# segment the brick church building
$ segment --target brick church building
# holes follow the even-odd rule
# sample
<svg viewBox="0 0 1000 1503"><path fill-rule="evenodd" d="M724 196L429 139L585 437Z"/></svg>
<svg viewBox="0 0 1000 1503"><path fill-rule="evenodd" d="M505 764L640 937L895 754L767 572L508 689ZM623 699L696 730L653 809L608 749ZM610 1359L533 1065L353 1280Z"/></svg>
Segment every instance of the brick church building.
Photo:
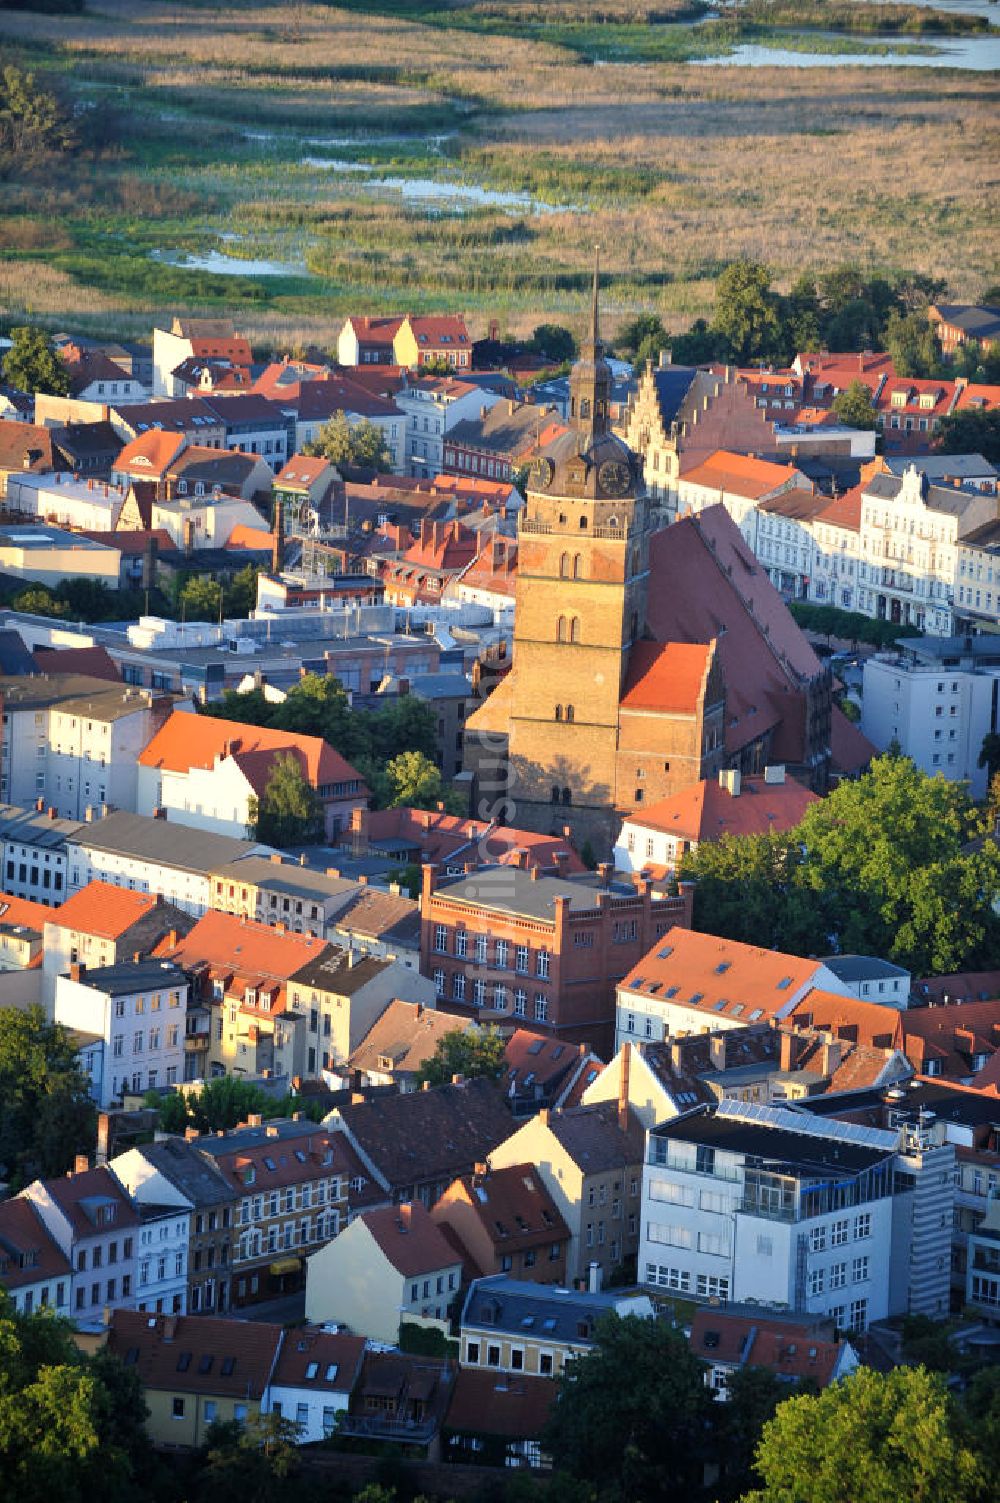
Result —
<svg viewBox="0 0 1000 1503"><path fill-rule="evenodd" d="M526 503L519 518L513 666L466 724L464 766L474 774L474 811L479 817L550 833L569 831L578 848L589 842L596 857L608 855L621 820L729 766L751 776L777 761L817 792L825 792L834 763L830 744L851 729L831 704L831 680L722 506L662 529L660 508L643 483L639 455L611 428L611 377L599 335L596 273L591 330L571 377L570 427L541 449L530 471ZM719 413L741 398L738 387L723 380L717 401ZM864 762L865 746L847 746L842 771L853 771Z"/></svg>

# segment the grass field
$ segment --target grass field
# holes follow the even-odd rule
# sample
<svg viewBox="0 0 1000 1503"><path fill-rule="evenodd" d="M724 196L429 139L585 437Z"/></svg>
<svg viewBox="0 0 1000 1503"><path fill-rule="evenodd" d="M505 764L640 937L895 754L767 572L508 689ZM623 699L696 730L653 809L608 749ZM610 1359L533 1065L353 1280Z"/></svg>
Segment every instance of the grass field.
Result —
<svg viewBox="0 0 1000 1503"><path fill-rule="evenodd" d="M697 9L692 0L652 5L614 0L551 4L541 27L536 6L498 0L452 8L406 1L382 7L94 0L87 16L54 16L0 11L2 57L58 78L82 107L99 104L116 113L116 144L99 155L29 179L0 180L0 314L124 336L148 332L153 317L185 309L230 310L259 342L286 349L312 341L329 345L345 310L463 308L477 333L492 313L513 330L550 318L581 324L594 242L601 243L613 317L653 308L675 329L709 309L714 278L726 261L743 252L769 262L779 282L843 261L945 275L955 297L972 298L997 277L999 79L992 75L935 70L694 68L680 59L719 51L726 21L662 26ZM169 259L218 252L301 267L294 275L234 276L169 264ZM794 0L761 0L752 23L788 26ZM884 7L909 20L910 45L932 45L906 7ZM835 0L845 30L855 23L853 0ZM469 188L501 195L478 203ZM819 0L802 0L807 24Z"/></svg>

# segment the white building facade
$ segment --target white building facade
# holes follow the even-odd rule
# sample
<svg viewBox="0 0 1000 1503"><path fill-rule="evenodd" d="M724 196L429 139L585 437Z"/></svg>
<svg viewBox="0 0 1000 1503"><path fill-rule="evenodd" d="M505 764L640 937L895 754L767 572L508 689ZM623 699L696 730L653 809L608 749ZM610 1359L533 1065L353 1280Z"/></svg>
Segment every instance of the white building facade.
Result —
<svg viewBox="0 0 1000 1503"><path fill-rule="evenodd" d="M644 1172L639 1272L644 1283L697 1298L756 1303L832 1320L837 1329L864 1332L870 1323L899 1313L947 1313L950 1275L950 1188L938 1177L949 1179L955 1151L949 1147L929 1150L934 1162L898 1156L900 1133L813 1118L784 1108L724 1101L718 1107L663 1123L649 1134ZM932 1223L924 1218L930 1194L940 1191Z"/></svg>
<svg viewBox="0 0 1000 1503"><path fill-rule="evenodd" d="M185 973L170 963L149 960L123 963L89 971L77 964L55 979L55 1021L104 1039L103 1078L96 1099L102 1110L128 1092L138 1093L183 1082L185 1023L189 988Z"/></svg>

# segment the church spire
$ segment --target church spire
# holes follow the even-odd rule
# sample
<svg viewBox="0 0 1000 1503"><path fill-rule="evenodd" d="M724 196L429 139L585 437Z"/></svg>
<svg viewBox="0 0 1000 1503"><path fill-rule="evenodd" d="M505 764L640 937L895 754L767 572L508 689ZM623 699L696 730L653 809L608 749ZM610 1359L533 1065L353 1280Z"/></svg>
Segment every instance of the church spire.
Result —
<svg viewBox="0 0 1000 1503"><path fill-rule="evenodd" d="M597 436L608 431L611 378L600 338L599 303L599 287L600 275L599 248L595 246L589 337L582 344L580 357L573 368L570 380L571 401L570 414L573 425L590 443Z"/></svg>

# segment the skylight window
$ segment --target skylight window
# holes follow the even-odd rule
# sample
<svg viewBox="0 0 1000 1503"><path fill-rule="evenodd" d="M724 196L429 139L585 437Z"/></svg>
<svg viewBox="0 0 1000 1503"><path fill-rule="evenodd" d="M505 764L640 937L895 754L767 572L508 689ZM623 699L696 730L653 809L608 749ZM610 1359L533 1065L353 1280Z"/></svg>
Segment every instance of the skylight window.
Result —
<svg viewBox="0 0 1000 1503"><path fill-rule="evenodd" d="M314 1361L310 1361L307 1365L305 1371L305 1376L307 1380L312 1380L316 1378L318 1374L319 1366L318 1362Z"/></svg>
<svg viewBox="0 0 1000 1503"><path fill-rule="evenodd" d="M337 1363L331 1363L327 1365L325 1372L325 1381L330 1382L335 1381L339 1369Z"/></svg>
<svg viewBox="0 0 1000 1503"><path fill-rule="evenodd" d="M183 1373L188 1371L192 1360L192 1352L181 1352L178 1357L176 1368L177 1371Z"/></svg>
<svg viewBox="0 0 1000 1503"><path fill-rule="evenodd" d="M715 968L715 974L723 974L729 970L731 966L731 962L727 960L719 963Z"/></svg>
<svg viewBox="0 0 1000 1503"><path fill-rule="evenodd" d="M673 946L666 946L657 952L659 959L668 959L673 953Z"/></svg>
<svg viewBox="0 0 1000 1503"><path fill-rule="evenodd" d="M748 1021L751 1022L758 1020L763 1014L763 1010L759 1008L754 1008L749 1015Z"/></svg>
<svg viewBox="0 0 1000 1503"><path fill-rule="evenodd" d="M222 1376L231 1376L234 1371L236 1358L230 1356L223 1358L220 1371Z"/></svg>
<svg viewBox="0 0 1000 1503"><path fill-rule="evenodd" d="M787 990L792 984L792 977L783 977L778 984L777 989L782 990Z"/></svg>

